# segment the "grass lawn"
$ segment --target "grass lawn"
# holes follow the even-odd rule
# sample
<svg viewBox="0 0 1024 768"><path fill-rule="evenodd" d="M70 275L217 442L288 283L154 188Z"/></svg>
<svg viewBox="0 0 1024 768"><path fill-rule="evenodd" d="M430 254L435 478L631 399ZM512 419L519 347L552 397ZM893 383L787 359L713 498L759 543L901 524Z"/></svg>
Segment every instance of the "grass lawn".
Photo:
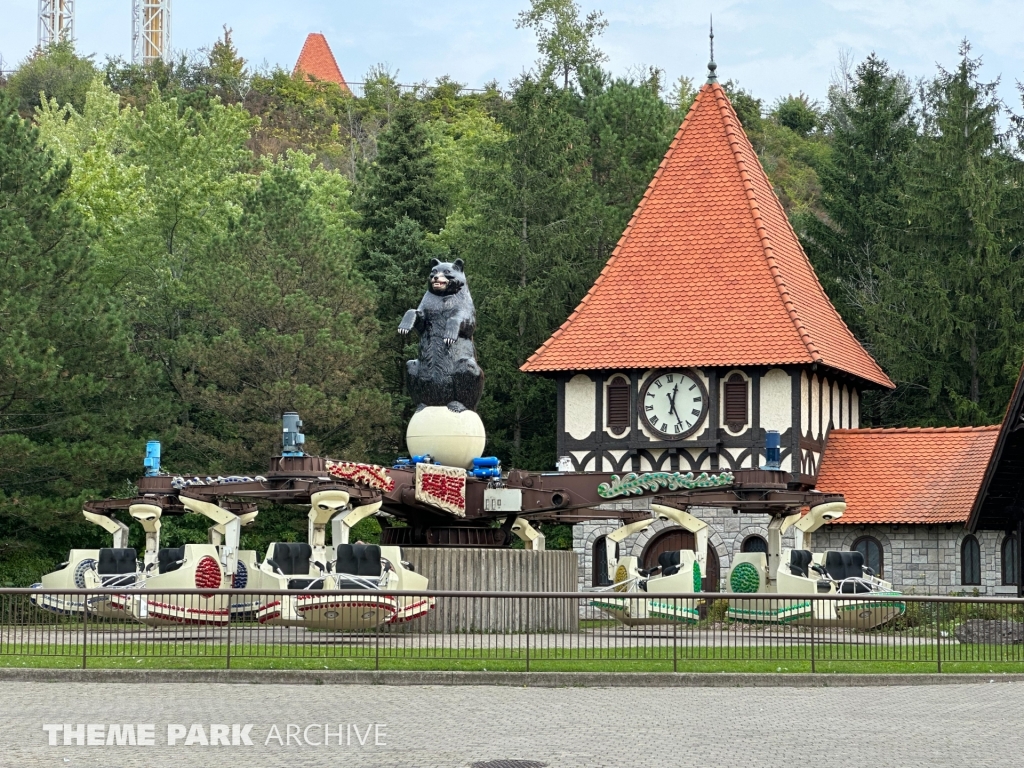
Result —
<svg viewBox="0 0 1024 768"><path fill-rule="evenodd" d="M681 672L811 673L811 646L763 647L680 647L674 660L672 646L599 649L539 648L530 653L529 670L540 672ZM524 672L528 666L522 649L379 648L371 644L354 646L275 645L231 648L230 666L234 669L293 670L403 670ZM155 643L130 647L90 643L85 667L96 669L225 669L228 663L226 644L195 644ZM928 645L905 647L890 659L879 658L887 649L853 644L837 644L815 648L814 671L821 673L934 673L937 669L935 646ZM942 672L995 674L1024 673L1024 660L999 661L1018 652L1017 648L979 645L943 648ZM0 668L82 668L82 645L4 645L0 657Z"/></svg>

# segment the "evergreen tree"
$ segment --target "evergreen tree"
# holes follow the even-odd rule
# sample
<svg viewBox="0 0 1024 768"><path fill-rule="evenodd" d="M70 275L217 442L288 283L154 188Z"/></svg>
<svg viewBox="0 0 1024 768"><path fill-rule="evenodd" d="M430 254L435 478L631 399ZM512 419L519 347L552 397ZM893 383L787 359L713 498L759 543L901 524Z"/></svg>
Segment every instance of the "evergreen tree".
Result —
<svg viewBox="0 0 1024 768"><path fill-rule="evenodd" d="M147 391L148 374L130 353L127 325L92 268L91 237L68 193L70 164L57 162L39 141L38 132L19 117L14 101L0 92L0 563L14 564L32 556L48 559L63 555L72 541L79 547L93 537L80 515L82 497L109 494L126 477L136 476L140 458L139 441L143 428L165 415ZM0 571L0 583L12 574Z"/></svg>
<svg viewBox="0 0 1024 768"><path fill-rule="evenodd" d="M463 246L479 320L477 339L481 365L488 379L479 409L488 428L489 447L509 464L534 469L550 467L554 460L556 414L554 388L549 380L519 372L519 367L565 320L593 282L603 264L595 247L602 231L601 208L588 165L587 124L575 114L574 95L546 80L522 79L500 120L508 138L488 151L486 163L468 178L477 206Z"/></svg>
<svg viewBox="0 0 1024 768"><path fill-rule="evenodd" d="M825 121L831 140L831 150L817 166L824 216L803 216L798 222L805 248L826 291L851 330L870 346L864 308L874 300L876 266L891 246L893 236L904 216L903 199L907 159L917 136L909 85L901 73L892 73L887 63L873 54L857 67L845 87L831 88L830 105Z"/></svg>
<svg viewBox="0 0 1024 768"><path fill-rule="evenodd" d="M75 50L73 40L63 39L43 49L35 51L23 61L9 79L7 87L17 100L19 108L26 117L46 99L55 98L60 105L69 104L81 111L85 101L85 95L97 73L91 56L79 56Z"/></svg>
<svg viewBox="0 0 1024 768"><path fill-rule="evenodd" d="M405 102L393 114L388 126L378 138L378 155L365 169L361 177L358 204L367 231L367 250L375 250L387 236L388 231L406 217L415 222L427 232L437 233L444 225L447 206L436 179L436 161L428 144L428 134L415 103Z"/></svg>
<svg viewBox="0 0 1024 768"><path fill-rule="evenodd" d="M660 73L656 70L648 71L646 79L616 78L597 68L591 67L583 70L580 76L581 97L577 111L586 123L590 142L588 152L593 181L600 193L604 207L603 222L604 226L596 258L603 262L607 258L629 220L655 172L678 126L674 112L660 97Z"/></svg>
<svg viewBox="0 0 1024 768"><path fill-rule="evenodd" d="M1024 332L1024 262L1018 257L1024 237L1024 199L1022 195L1022 166L999 127L1003 107L996 94L996 84L979 81L980 59L972 59L966 41L960 48L961 61L954 71L943 70L922 92L922 138L917 142L907 177L902 226L894 255L882 264L878 274L878 298L868 309L871 332L880 360L900 385L900 397L886 417L903 423L972 424L998 421L1003 415L1020 364Z"/></svg>
<svg viewBox="0 0 1024 768"><path fill-rule="evenodd" d="M181 395L192 417L178 439L201 466L216 471L260 471L280 440L280 415L287 410L299 410L310 436L310 451L356 459L392 460L396 447L388 396L380 391L372 292L354 270L358 240L346 182L339 174L311 168L311 157L294 154L261 172L257 188L245 197L241 219L214 244L210 269L201 285L188 332L178 340L176 351L182 370Z"/></svg>

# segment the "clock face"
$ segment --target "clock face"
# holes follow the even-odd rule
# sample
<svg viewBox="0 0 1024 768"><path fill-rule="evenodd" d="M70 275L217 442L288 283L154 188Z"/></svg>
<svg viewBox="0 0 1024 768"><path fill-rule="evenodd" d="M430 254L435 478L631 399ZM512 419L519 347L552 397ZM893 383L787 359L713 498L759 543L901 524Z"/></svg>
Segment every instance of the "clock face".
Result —
<svg viewBox="0 0 1024 768"><path fill-rule="evenodd" d="M639 402L640 415L650 431L663 439L680 439L693 433L700 424L706 412L708 399L704 386L697 376L689 371L675 371L657 372L647 379L640 393Z"/></svg>

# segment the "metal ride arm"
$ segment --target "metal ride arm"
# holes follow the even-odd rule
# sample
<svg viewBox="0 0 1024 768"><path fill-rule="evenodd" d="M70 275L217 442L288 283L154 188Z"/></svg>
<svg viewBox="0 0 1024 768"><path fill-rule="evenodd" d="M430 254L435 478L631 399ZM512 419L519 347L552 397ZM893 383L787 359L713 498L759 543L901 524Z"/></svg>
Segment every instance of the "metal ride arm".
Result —
<svg viewBox="0 0 1024 768"><path fill-rule="evenodd" d="M688 531L694 534L695 538L696 557L703 575L707 575L707 553L708 539L710 530L708 524L685 511L659 504L652 504L652 510L658 518L671 521Z"/></svg>
<svg viewBox="0 0 1024 768"><path fill-rule="evenodd" d="M781 526L780 534L785 532L791 526L795 527L795 549L811 549L812 533L827 523L837 519L843 515L847 506L844 501L833 501L812 507L809 512L801 517L794 515L786 518Z"/></svg>
<svg viewBox="0 0 1024 768"><path fill-rule="evenodd" d="M541 551L545 550L545 537L542 533L531 526L529 521L523 518L517 517L514 522L511 529L524 543L524 549L534 551Z"/></svg>
<svg viewBox="0 0 1024 768"><path fill-rule="evenodd" d="M140 523L145 533L144 568L148 570L151 566L156 565L159 549L162 509L158 505L146 504L134 504L129 507L129 513L131 517Z"/></svg>
<svg viewBox="0 0 1024 768"><path fill-rule="evenodd" d="M221 560L226 574L232 577L236 574L241 525L241 521L239 516L212 503L195 499L179 494L179 498L184 507L190 511L204 515L215 523L213 527L218 534L223 530L224 543L221 549Z"/></svg>
<svg viewBox="0 0 1024 768"><path fill-rule="evenodd" d="M335 517L332 521L332 543L336 546L342 543L349 543L349 537L352 527L363 519L375 514L382 507L382 499L374 502L354 508L346 514Z"/></svg>
<svg viewBox="0 0 1024 768"><path fill-rule="evenodd" d="M308 516L308 541L312 549L311 562L318 563L324 569L329 561L326 551L326 527L331 518L339 512L349 508L350 494L345 491L337 490L329 490L312 494L310 498L311 507Z"/></svg>
<svg viewBox="0 0 1024 768"><path fill-rule="evenodd" d="M631 535L645 529L655 522L655 518L649 518L626 524L607 535L605 539L605 552L607 576L611 582L615 582L615 573L617 561L616 556L616 545L623 541Z"/></svg>
<svg viewBox="0 0 1024 768"><path fill-rule="evenodd" d="M95 513L83 510L83 515L85 519L101 527L108 532L112 534L113 542L113 548L122 549L127 547L129 530L126 524L109 516Z"/></svg>

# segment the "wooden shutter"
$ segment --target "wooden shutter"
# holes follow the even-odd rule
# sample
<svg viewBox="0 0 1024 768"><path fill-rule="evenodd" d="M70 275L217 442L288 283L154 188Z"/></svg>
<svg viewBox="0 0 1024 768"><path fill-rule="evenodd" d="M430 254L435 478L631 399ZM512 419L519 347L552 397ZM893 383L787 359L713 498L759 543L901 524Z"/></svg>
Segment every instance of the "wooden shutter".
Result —
<svg viewBox="0 0 1024 768"><path fill-rule="evenodd" d="M738 374L733 374L724 384L724 421L731 430L737 431L747 424L747 394L748 388L747 381Z"/></svg>
<svg viewBox="0 0 1024 768"><path fill-rule="evenodd" d="M630 386L628 381L620 377L613 380L609 385L607 391L607 425L615 434L621 434L630 426Z"/></svg>

